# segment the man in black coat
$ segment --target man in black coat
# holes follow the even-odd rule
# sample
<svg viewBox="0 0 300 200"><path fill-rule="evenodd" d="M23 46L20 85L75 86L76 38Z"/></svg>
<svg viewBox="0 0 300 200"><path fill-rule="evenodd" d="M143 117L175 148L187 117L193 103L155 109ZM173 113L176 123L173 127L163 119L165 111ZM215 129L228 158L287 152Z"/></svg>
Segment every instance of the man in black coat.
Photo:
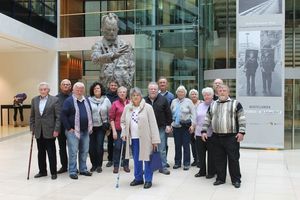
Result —
<svg viewBox="0 0 300 200"><path fill-rule="evenodd" d="M255 50L251 50L253 51L249 51L249 56L247 56L246 61L244 66L246 71L247 85L247 95L250 96L248 95L254 96L256 93L255 83L256 71L258 67L257 56L256 58L255 53L254 55Z"/></svg>
<svg viewBox="0 0 300 200"><path fill-rule="evenodd" d="M166 133L170 133L171 131L172 116L170 106L168 100L160 94L158 92L158 84L155 82L150 82L148 86L148 95L149 96L145 97L145 101L149 104L152 105L155 115L157 123L159 130L161 143L158 145L158 149L161 154L162 164L163 167L159 172L169 176L170 172L167 168L167 164L166 145Z"/></svg>
<svg viewBox="0 0 300 200"><path fill-rule="evenodd" d="M266 95L271 95L272 76L272 71L273 73L276 63L275 65L274 59L273 49L264 49L263 53L262 51L261 62L262 79L263 83L263 93Z"/></svg>
<svg viewBox="0 0 300 200"><path fill-rule="evenodd" d="M60 157L60 161L62 166L57 172L59 174L66 172L67 172L68 166L67 148L66 143L65 127L64 127L62 121L61 123L60 134L58 135L59 153ZM67 79L63 79L65 80L62 80L60 86L60 90L59 94L56 95L57 98L58 96L60 109L62 109L64 101L71 95L71 81Z"/></svg>
<svg viewBox="0 0 300 200"><path fill-rule="evenodd" d="M113 81L110 81L108 86L108 90L106 94L107 98L110 100L111 104L115 101L119 99L118 94L117 96L118 83L116 81L112 80ZM113 164L113 145L114 141L112 131L111 129L111 133L107 136L108 142L107 150L108 152L108 161L106 165L106 167L111 167Z"/></svg>

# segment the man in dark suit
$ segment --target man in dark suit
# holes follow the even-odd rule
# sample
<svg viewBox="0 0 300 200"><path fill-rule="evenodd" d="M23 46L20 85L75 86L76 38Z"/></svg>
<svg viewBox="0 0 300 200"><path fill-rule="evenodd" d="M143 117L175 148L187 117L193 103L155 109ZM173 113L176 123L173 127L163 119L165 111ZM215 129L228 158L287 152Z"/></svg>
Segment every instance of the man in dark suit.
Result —
<svg viewBox="0 0 300 200"><path fill-rule="evenodd" d="M266 95L272 95L271 91L272 79L272 71L273 73L276 65L276 64L274 60L274 50L272 49L264 49L262 50L261 63L262 78L263 84L263 94Z"/></svg>
<svg viewBox="0 0 300 200"><path fill-rule="evenodd" d="M55 140L59 133L60 127L60 111L58 99L59 98L49 95L50 89L48 83L43 82L39 84L39 91L40 95L33 98L31 102L30 126L30 130L35 136L37 143L38 153L38 157L39 173L34 176L34 178L39 178L47 175L46 158L46 153L47 151L49 161L51 176L53 180L57 178L57 166Z"/></svg>
<svg viewBox="0 0 300 200"><path fill-rule="evenodd" d="M63 125L62 121L61 120L60 129L60 133L58 137L59 150L60 160L62 167L56 172L59 174L66 172L67 172L68 166L68 161L67 150L66 141L67 141L65 133L65 128ZM71 95L71 81L67 79L65 79L61 81L60 88L60 92L56 96L59 100L60 109L62 109L64 101Z"/></svg>
<svg viewBox="0 0 300 200"><path fill-rule="evenodd" d="M246 61L244 66L246 71L247 87L247 95L250 96L255 96L256 92L255 82L256 72L256 71L258 67L257 54L258 50L247 50L246 53Z"/></svg>

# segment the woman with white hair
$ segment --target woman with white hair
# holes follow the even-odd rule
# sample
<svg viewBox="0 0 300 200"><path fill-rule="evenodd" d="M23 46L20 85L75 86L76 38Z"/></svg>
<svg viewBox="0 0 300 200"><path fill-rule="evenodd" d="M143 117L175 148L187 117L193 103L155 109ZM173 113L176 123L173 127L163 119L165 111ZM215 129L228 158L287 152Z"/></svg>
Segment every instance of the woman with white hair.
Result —
<svg viewBox="0 0 300 200"><path fill-rule="evenodd" d="M113 135L114 142L113 149L113 164L114 166L113 173L118 173L119 171L120 157L122 156L122 162L124 171L128 173L130 172L129 165L129 160L125 158L125 145L122 145L121 132L121 123L120 125L121 116L123 112L126 105L129 104L129 100L127 98L127 88L123 86L122 86L117 89L118 96L118 100L114 101L111 108L109 112L109 116Z"/></svg>
<svg viewBox="0 0 300 200"><path fill-rule="evenodd" d="M209 107L213 101L214 93L213 89L209 87L207 87L202 89L202 93L204 100L204 102L200 103L196 110L196 128L195 133L196 137L196 141L197 157L198 157L200 170L199 171L195 176L195 177L199 177L206 176L206 178L213 178L216 172L215 166L213 162L213 154L211 138L212 134L212 128L210 127L207 132L207 134L205 134L201 135L202 125L204 122L207 111ZM207 162L207 167L206 166L206 151L208 155Z"/></svg>
<svg viewBox="0 0 300 200"><path fill-rule="evenodd" d="M173 131L175 146L175 163L172 169L177 169L181 167L182 161L182 146L183 148L183 160L184 170L189 170L190 164L190 133L194 133L194 127L193 127L195 120L195 110L194 106L192 102L189 98L186 98L187 90L182 85L177 88L176 92L177 98L172 101L171 108L173 121L172 123Z"/></svg>
<svg viewBox="0 0 300 200"><path fill-rule="evenodd" d="M192 153L194 161L192 162L191 166L196 166L198 165L198 161L197 156L195 144L195 134L194 132L190 134L190 141ZM199 99L199 94L197 90L195 89L191 89L189 92L189 97L192 101L195 109L196 111L198 106L201 102Z"/></svg>
<svg viewBox="0 0 300 200"><path fill-rule="evenodd" d="M160 138L159 131L153 109L151 105L146 103L142 96L141 90L135 87L130 90L130 96L131 102L125 106L124 110L121 117L121 124L122 130L121 135L122 139L126 141L126 147L125 158L129 160L129 143L132 147L132 153L134 161L134 180L130 184L130 186L135 186L143 184L145 189L151 188L152 184L153 172L150 166L150 154L157 149L160 142ZM144 163L144 169L142 168Z"/></svg>

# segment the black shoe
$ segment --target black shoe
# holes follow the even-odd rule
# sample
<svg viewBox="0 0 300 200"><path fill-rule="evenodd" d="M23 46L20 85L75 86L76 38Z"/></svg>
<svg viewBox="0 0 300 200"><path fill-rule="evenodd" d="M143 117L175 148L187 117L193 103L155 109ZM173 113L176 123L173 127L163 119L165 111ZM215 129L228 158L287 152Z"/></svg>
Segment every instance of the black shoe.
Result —
<svg viewBox="0 0 300 200"><path fill-rule="evenodd" d="M165 175L170 175L170 171L167 169L161 169L160 168L159 173L161 173Z"/></svg>
<svg viewBox="0 0 300 200"><path fill-rule="evenodd" d="M38 178L42 177L47 176L47 173L39 173L35 175L34 178Z"/></svg>
<svg viewBox="0 0 300 200"><path fill-rule="evenodd" d="M152 184L151 182L145 182L144 187L144 189L147 189L151 188Z"/></svg>
<svg viewBox="0 0 300 200"><path fill-rule="evenodd" d="M138 181L134 179L130 184L130 186L135 186L144 184L144 181L142 180Z"/></svg>
<svg viewBox="0 0 300 200"><path fill-rule="evenodd" d="M176 165L176 163L173 167L173 169L176 169L181 168L181 165Z"/></svg>
<svg viewBox="0 0 300 200"><path fill-rule="evenodd" d="M193 176L197 177L204 177L205 175L205 174L199 172Z"/></svg>
<svg viewBox="0 0 300 200"><path fill-rule="evenodd" d="M197 162L195 161L190 165L193 166L197 166Z"/></svg>
<svg viewBox="0 0 300 200"><path fill-rule="evenodd" d="M78 175L76 174L71 174L68 176L72 179L78 179Z"/></svg>
<svg viewBox="0 0 300 200"><path fill-rule="evenodd" d="M236 188L240 188L241 183L240 182L236 182L231 184Z"/></svg>
<svg viewBox="0 0 300 200"><path fill-rule="evenodd" d="M51 175L51 179L53 180L57 179L57 175L56 174L52 174L54 175Z"/></svg>
<svg viewBox="0 0 300 200"><path fill-rule="evenodd" d="M96 166L92 166L90 170L90 172L94 172L97 168Z"/></svg>
<svg viewBox="0 0 300 200"><path fill-rule="evenodd" d="M166 167L169 168L170 168L170 166L167 162Z"/></svg>
<svg viewBox="0 0 300 200"><path fill-rule="evenodd" d="M85 172L81 172L78 174L82 175L87 176L92 176L92 173L87 171Z"/></svg>
<svg viewBox="0 0 300 200"><path fill-rule="evenodd" d="M212 175L208 174L207 176L206 174L206 179L210 179L214 177L214 175Z"/></svg>
<svg viewBox="0 0 300 200"><path fill-rule="evenodd" d="M212 184L215 186L220 185L225 183L225 182L218 180L217 180Z"/></svg>
<svg viewBox="0 0 300 200"><path fill-rule="evenodd" d="M186 171L189 170L190 167L188 166L184 166L183 169L184 170Z"/></svg>
<svg viewBox="0 0 300 200"><path fill-rule="evenodd" d="M62 167L57 171L57 174L61 174L67 172L67 169Z"/></svg>
<svg viewBox="0 0 300 200"><path fill-rule="evenodd" d="M95 171L98 173L101 173L102 171L102 167L98 166L100 167L97 167Z"/></svg>
<svg viewBox="0 0 300 200"><path fill-rule="evenodd" d="M112 161L108 161L106 165L106 167L110 167L114 164L113 163Z"/></svg>

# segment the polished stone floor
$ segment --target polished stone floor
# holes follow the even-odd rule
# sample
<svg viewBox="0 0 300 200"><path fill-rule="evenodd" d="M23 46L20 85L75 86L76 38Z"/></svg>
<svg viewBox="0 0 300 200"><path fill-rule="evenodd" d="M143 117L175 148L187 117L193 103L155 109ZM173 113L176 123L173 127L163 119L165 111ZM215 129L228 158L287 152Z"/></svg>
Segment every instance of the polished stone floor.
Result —
<svg viewBox="0 0 300 200"><path fill-rule="evenodd" d="M120 188L115 188L117 176L112 173L112 168L103 167L103 172L99 174L95 172L92 177L79 176L79 180L71 180L66 173L58 176L57 180L51 180L50 176L34 179L32 176L38 172L37 163L37 158L36 143L34 143L31 174L29 180L26 180L30 142L31 138L27 128L23 129L10 137L5 137L0 140L0 199L10 200L34 200L38 199L45 200L66 200L64 199L77 200L81 199L88 200L93 200L97 199L106 200L115 200L119 199L126 200L181 200L185 199L220 200L250 199L261 200L293 200L300 199L300 150L295 150L279 151L242 149L240 162L242 174L242 183L241 188L237 189L232 186L228 176L226 184L218 186L212 186L214 179L194 178L194 174L199 170L193 166L189 171L183 171L182 168L177 170L171 169L171 175L168 176L157 173L154 174L153 185L151 189L145 190L142 186L130 187L129 184L133 177L133 173L127 174L121 171L120 178ZM171 137L168 144L170 150L168 159L171 166L173 165L174 147ZM88 159L88 165L90 168L90 163ZM132 170L132 159L130 163Z"/></svg>

